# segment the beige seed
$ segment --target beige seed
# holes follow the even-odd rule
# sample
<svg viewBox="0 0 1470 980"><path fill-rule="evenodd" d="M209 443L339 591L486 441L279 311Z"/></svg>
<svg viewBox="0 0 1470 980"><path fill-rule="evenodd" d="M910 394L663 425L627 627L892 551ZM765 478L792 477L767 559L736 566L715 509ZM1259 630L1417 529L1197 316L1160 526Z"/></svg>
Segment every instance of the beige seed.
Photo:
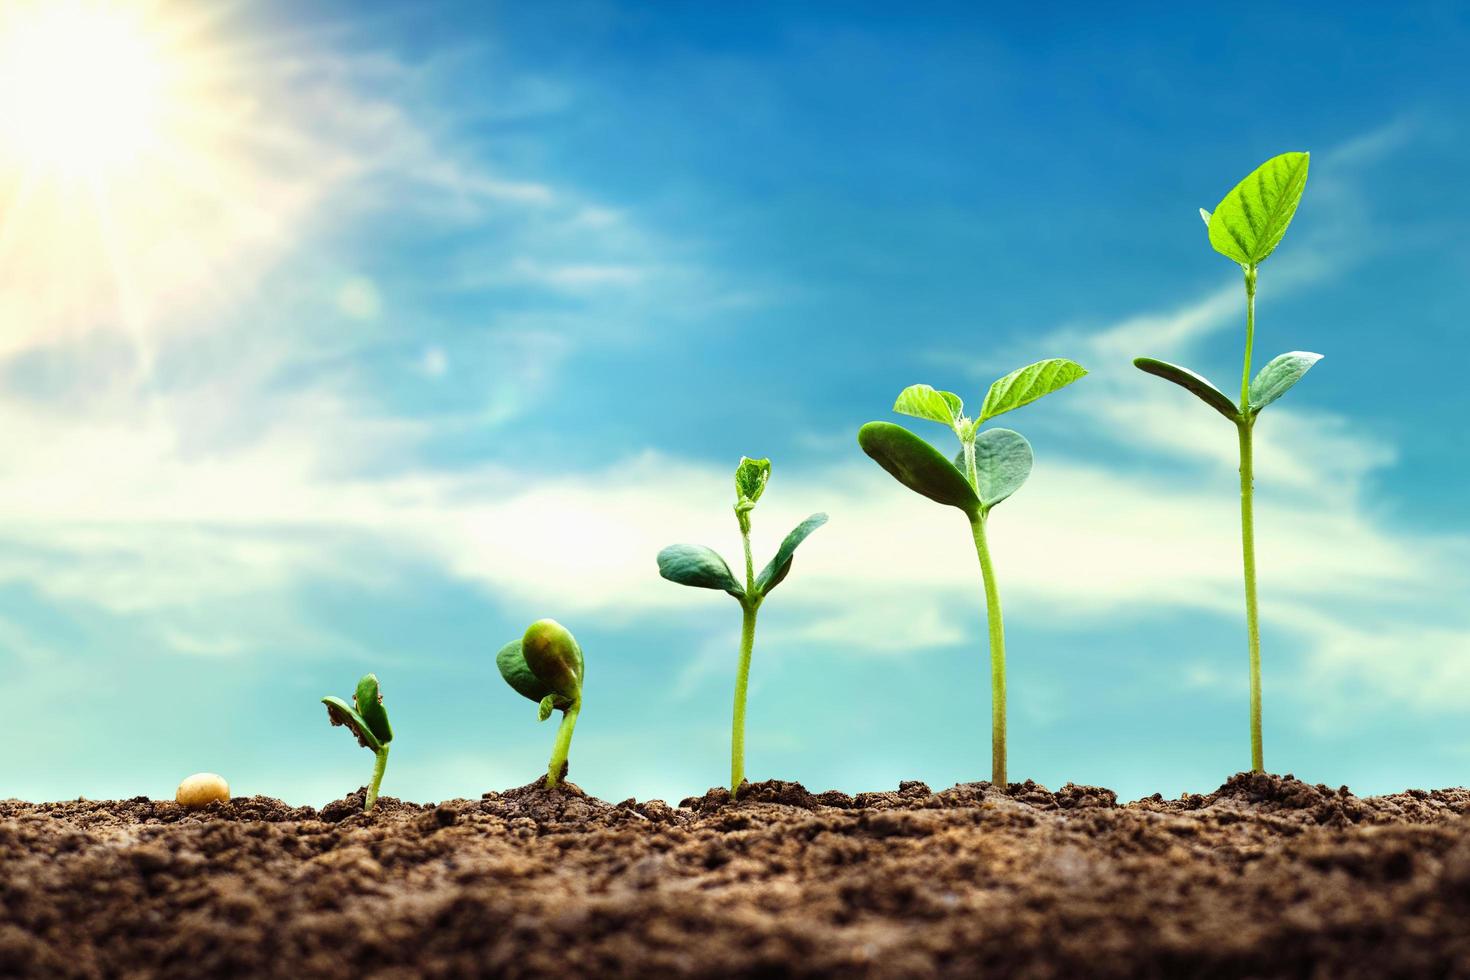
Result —
<svg viewBox="0 0 1470 980"><path fill-rule="evenodd" d="M190 808L200 808L216 801L224 802L230 799L229 787L225 779L217 774L205 772L192 775L182 780L176 792L176 802Z"/></svg>

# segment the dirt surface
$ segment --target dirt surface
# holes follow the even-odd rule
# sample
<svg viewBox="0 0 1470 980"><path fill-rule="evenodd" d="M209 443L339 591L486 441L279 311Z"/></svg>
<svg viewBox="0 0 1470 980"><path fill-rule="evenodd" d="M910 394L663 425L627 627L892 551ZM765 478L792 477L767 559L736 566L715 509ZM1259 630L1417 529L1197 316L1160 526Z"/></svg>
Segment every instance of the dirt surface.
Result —
<svg viewBox="0 0 1470 980"><path fill-rule="evenodd" d="M276 977L659 976L1323 977L1470 977L1470 791L1462 789L1365 798L1284 777L1241 774L1210 795L1118 805L1113 792L1092 787L966 784L936 793L920 782L855 797L778 782L750 785L733 805L723 789L686 801L607 804L571 787L550 794L535 785L475 800L418 806L384 797L373 815L360 814L361 793L317 810L252 796L191 813L168 801L0 803L0 977Z"/></svg>

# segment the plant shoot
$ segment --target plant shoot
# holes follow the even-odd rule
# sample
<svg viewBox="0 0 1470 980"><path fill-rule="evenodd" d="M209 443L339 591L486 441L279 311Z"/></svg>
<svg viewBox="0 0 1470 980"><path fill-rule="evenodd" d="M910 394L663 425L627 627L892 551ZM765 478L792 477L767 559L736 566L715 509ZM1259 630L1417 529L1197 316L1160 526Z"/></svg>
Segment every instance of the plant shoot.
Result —
<svg viewBox="0 0 1470 980"><path fill-rule="evenodd" d="M571 632L552 619L542 619L531 624L521 638L503 646L496 656L498 669L508 685L523 696L538 704L538 719L543 722L557 709L563 714L549 762L545 785L547 789L555 788L565 778L569 768L568 756L574 729L581 709L584 672L583 652Z"/></svg>
<svg viewBox="0 0 1470 980"><path fill-rule="evenodd" d="M356 738L360 745L373 751L375 755L374 768L364 801L364 812L370 812L375 804L386 766L393 734L376 676L370 673L363 676L358 683L351 707L340 698L332 696L323 697L332 726L346 726Z"/></svg>

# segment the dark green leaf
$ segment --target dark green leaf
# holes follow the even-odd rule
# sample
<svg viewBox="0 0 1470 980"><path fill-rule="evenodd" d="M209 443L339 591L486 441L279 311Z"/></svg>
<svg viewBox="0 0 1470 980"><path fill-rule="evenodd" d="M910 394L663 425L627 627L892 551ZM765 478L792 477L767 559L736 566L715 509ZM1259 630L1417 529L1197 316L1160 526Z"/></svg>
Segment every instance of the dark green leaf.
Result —
<svg viewBox="0 0 1470 980"><path fill-rule="evenodd" d="M1276 400L1296 383L1321 359L1322 355L1309 352L1295 351L1279 355L1262 368L1250 384L1250 409L1253 414L1258 413L1265 407Z"/></svg>
<svg viewBox="0 0 1470 980"><path fill-rule="evenodd" d="M900 426L885 422L870 422L860 429L858 439L863 451L904 485L936 502L959 508L972 518L979 516L981 504L967 481L952 463L927 442Z"/></svg>
<svg viewBox="0 0 1470 980"><path fill-rule="evenodd" d="M1025 405L1072 383L1088 373L1077 363L1065 358L1054 358L1037 362L1017 370L994 382L987 393L979 418L982 422Z"/></svg>
<svg viewBox="0 0 1470 980"><path fill-rule="evenodd" d="M963 415L963 400L955 393L937 390L926 384L911 385L902 391L893 405L893 411L910 416L933 421L954 427Z"/></svg>
<svg viewBox="0 0 1470 980"><path fill-rule="evenodd" d="M789 575L795 550L812 532L826 523L829 517L824 513L816 513L806 519L785 537L773 559L766 565L757 578L757 587L762 595L767 594Z"/></svg>
<svg viewBox="0 0 1470 980"><path fill-rule="evenodd" d="M354 701L358 712L381 743L386 744L392 741L393 735L386 710L383 705L379 682L375 674L368 673L360 679L354 697Z"/></svg>
<svg viewBox="0 0 1470 980"><path fill-rule="evenodd" d="M357 739L359 744L376 752L381 750L382 745L361 716L341 699L333 696L328 696L321 699L327 709L331 725L347 727Z"/></svg>
<svg viewBox="0 0 1470 980"><path fill-rule="evenodd" d="M573 635L553 619L541 619L530 625L522 638L521 656L534 675L543 682L549 691L568 701L574 701L580 697L584 669L583 654Z"/></svg>
<svg viewBox="0 0 1470 980"><path fill-rule="evenodd" d="M1135 366L1147 373L1163 378L1190 391L1211 407L1232 421L1237 421L1240 413L1231 400L1205 378L1186 368L1156 359L1144 357L1134 359Z"/></svg>
<svg viewBox="0 0 1470 980"><path fill-rule="evenodd" d="M724 560L714 550L698 545L679 544L665 547L657 557L660 575L673 582L695 587L723 590L738 598L744 597L744 589L734 578Z"/></svg>
<svg viewBox="0 0 1470 980"><path fill-rule="evenodd" d="M504 680L521 695L534 702L539 702L555 692L532 671L523 656L522 641L518 639L507 644L498 652L496 658L497 666Z"/></svg>
<svg viewBox="0 0 1470 980"><path fill-rule="evenodd" d="M1208 223L1209 239L1215 250L1245 266L1258 265L1277 247L1292 220L1303 193L1308 173L1309 153L1295 152L1280 155L1265 162L1230 191L1215 209Z"/></svg>
<svg viewBox="0 0 1470 980"><path fill-rule="evenodd" d="M736 471L735 478L738 500L753 503L757 502L763 493L770 476L771 466L769 459L754 459L742 457Z"/></svg>
<svg viewBox="0 0 1470 980"><path fill-rule="evenodd" d="M978 492L981 501L987 510L1009 497L1025 482L1032 468L1033 452L1029 442L1017 432L1002 427L983 430L977 437L975 444Z"/></svg>

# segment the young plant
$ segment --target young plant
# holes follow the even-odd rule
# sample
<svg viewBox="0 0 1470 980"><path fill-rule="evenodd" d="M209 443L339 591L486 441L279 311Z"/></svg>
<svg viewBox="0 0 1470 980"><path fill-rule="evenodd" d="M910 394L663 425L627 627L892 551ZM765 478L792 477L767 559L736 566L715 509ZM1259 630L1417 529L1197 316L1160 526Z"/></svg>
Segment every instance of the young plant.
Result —
<svg viewBox="0 0 1470 980"><path fill-rule="evenodd" d="M335 696L323 697L331 724L346 726L356 737L360 745L373 751L375 755L373 774L364 800L364 812L371 811L377 799L380 785L384 774L393 735L376 676L370 673L363 676L358 683L351 707Z"/></svg>
<svg viewBox="0 0 1470 980"><path fill-rule="evenodd" d="M1252 770L1264 771L1262 742L1260 652L1253 509L1253 429L1260 412L1292 387L1320 358L1319 354L1300 351L1286 352L1269 361L1253 379L1251 374L1258 267L1280 243L1298 207L1308 176L1309 154L1295 151L1269 159L1229 192L1212 213L1200 209L1212 248L1239 264L1243 270L1246 301L1244 356L1239 402L1234 403L1204 377L1180 366L1144 356L1133 361L1138 368L1187 389L1235 425L1238 434L1242 545L1250 682L1250 726Z"/></svg>
<svg viewBox="0 0 1470 980"><path fill-rule="evenodd" d="M1079 379L1087 373L1080 365L1063 357L1037 362L1006 375L990 386L977 419L965 417L960 396L921 384L903 389L893 407L895 412L948 425L960 440L961 449L952 462L927 442L900 425L872 421L861 428L857 437L863 450L906 487L939 503L958 508L968 517L982 575L990 650L992 709L992 785L1005 788L1007 781L1005 640L1000 599L986 535L989 512L1021 487L1031 471L1033 459L1032 447L1021 434L1006 428L979 429L984 422L1036 400Z"/></svg>
<svg viewBox="0 0 1470 980"><path fill-rule="evenodd" d="M735 796L744 780L744 741L747 692L758 610L768 594L788 576L797 547L829 518L825 513L812 514L786 536L773 558L757 575L754 571L750 541L751 513L766 488L771 469L770 460L742 457L735 473L736 501L734 508L743 541L745 577L744 584L736 580L723 558L711 549L700 545L677 544L664 548L657 557L660 576L673 582L694 587L723 590L737 600L743 612L742 629L734 698L732 726L730 793Z"/></svg>
<svg viewBox="0 0 1470 980"><path fill-rule="evenodd" d="M549 763L545 786L549 789L555 788L565 777L569 767L568 756L575 725L581 709L584 672L584 659L579 644L568 630L552 619L543 619L530 624L521 639L506 644L498 653L496 659L500 673L510 687L538 705L538 719L544 722L555 709L563 713Z"/></svg>

